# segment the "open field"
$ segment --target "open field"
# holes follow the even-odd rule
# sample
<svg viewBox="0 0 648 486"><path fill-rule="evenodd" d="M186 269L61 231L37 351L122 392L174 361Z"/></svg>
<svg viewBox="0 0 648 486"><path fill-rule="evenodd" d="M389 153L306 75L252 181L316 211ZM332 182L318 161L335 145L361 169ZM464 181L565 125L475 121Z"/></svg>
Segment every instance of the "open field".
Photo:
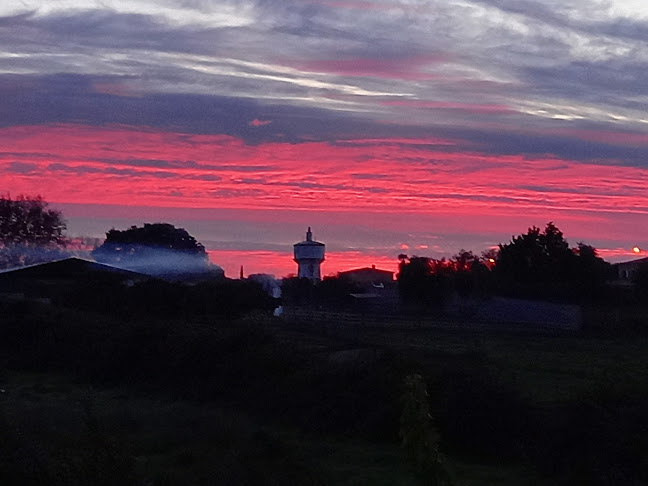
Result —
<svg viewBox="0 0 648 486"><path fill-rule="evenodd" d="M289 428L261 424L245 414L210 403L195 402L164 397L153 398L133 395L133 391L119 388L91 388L75 381L72 377L52 374L10 373L6 378L6 387L1 399L4 423L3 434L22 448L22 453L33 452L32 457L23 459L34 483L71 484L95 481L107 484L343 484L418 484L400 449L392 445L306 435Z"/></svg>
<svg viewBox="0 0 648 486"><path fill-rule="evenodd" d="M366 326L354 329L281 321L263 317L227 322L209 320L136 322L68 309L4 302L0 344L0 389L0 401L5 451L19 450L24 468L8 472L36 474L33 484L42 483L43 473L51 476L47 484L90 484L108 469L124 476L103 481L108 484L425 484L400 448L398 436L403 377L419 372L426 381L434 424L440 434L440 445L456 484L570 485L648 484L648 398L648 340L644 337L606 337L575 333L556 333L415 326L404 329Z"/></svg>

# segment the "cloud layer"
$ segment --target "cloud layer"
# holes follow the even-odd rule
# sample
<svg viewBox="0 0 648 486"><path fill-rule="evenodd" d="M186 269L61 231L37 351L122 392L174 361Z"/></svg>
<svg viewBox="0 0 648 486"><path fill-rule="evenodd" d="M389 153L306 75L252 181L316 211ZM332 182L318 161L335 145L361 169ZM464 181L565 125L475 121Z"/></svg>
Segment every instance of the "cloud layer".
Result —
<svg viewBox="0 0 648 486"><path fill-rule="evenodd" d="M69 0L57 2L25 0L0 7L0 191L39 193L52 202L86 205L87 211L108 204L138 206L260 211L271 209L285 215L294 210L346 215L343 222L367 221L366 215L416 215L431 224L451 221L448 227L426 229L437 236L463 234L481 242L509 233L514 220L521 228L553 219L570 229L577 240L593 237L608 248L632 246L648 239L640 223L648 211L648 89L643 77L648 67L648 7L638 0L548 0L521 2L514 0L245 0L235 1L185 0ZM376 238L382 223L373 224Z"/></svg>

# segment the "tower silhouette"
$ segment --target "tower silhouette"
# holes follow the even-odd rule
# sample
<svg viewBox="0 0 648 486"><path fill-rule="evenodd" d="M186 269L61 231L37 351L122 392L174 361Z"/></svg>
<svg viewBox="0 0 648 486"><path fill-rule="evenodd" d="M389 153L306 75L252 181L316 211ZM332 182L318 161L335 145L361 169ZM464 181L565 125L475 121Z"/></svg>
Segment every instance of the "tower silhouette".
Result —
<svg viewBox="0 0 648 486"><path fill-rule="evenodd" d="M309 226L306 235L306 240L298 243L294 244L294 259L298 266L298 278L307 278L313 280L321 280L320 264L325 260L325 244L313 240L311 229Z"/></svg>

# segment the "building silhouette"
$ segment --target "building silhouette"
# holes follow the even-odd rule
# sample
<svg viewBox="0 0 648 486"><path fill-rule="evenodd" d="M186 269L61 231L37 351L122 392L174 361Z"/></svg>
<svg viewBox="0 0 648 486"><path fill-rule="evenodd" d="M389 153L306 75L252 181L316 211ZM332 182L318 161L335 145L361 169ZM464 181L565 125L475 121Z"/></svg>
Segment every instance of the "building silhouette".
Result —
<svg viewBox="0 0 648 486"><path fill-rule="evenodd" d="M320 265L325 259L325 244L313 240L311 229L309 226L306 235L306 240L298 243L294 244L294 259L298 266L298 278L307 278L311 280L317 281L321 280L321 274Z"/></svg>

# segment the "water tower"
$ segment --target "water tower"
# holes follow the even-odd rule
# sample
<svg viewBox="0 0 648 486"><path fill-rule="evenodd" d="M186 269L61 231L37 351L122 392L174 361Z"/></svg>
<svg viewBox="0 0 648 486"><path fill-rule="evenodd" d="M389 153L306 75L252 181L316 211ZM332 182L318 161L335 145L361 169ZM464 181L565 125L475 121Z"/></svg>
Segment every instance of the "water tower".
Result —
<svg viewBox="0 0 648 486"><path fill-rule="evenodd" d="M307 278L313 280L321 280L320 266L325 258L325 244L312 240L312 234L311 229L309 226L306 235L306 240L298 243L294 244L294 259L298 266L298 278Z"/></svg>

